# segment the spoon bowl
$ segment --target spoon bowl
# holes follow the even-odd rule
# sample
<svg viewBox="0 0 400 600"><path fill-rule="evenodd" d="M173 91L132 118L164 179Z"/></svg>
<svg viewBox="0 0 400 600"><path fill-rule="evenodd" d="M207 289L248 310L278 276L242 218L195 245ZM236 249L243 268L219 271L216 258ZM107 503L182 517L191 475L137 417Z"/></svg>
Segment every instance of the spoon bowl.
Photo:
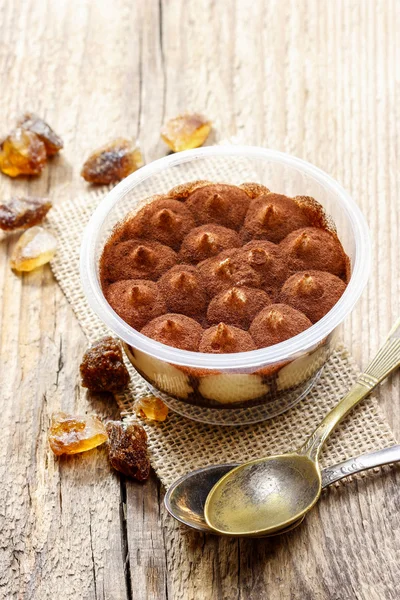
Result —
<svg viewBox="0 0 400 600"><path fill-rule="evenodd" d="M207 525L225 535L246 536L267 535L288 527L303 516L317 501L321 492L321 474L315 462L305 455L294 453L255 460L236 467L219 480L207 498L205 505L205 512Z"/></svg>
<svg viewBox="0 0 400 600"><path fill-rule="evenodd" d="M169 489L164 499L165 505L168 511L175 519L192 528L202 532L215 533L207 524L204 517L204 506L207 495L213 486L227 473L239 465L236 463L219 465L212 465L195 471L178 479ZM273 536L283 534L290 531L296 527L302 522L303 517L291 525L269 535Z"/></svg>
<svg viewBox="0 0 400 600"><path fill-rule="evenodd" d="M182 523L200 531L204 531L213 532L206 523L204 517L204 506L208 493L220 479L238 465L237 463L220 465L212 465L195 471L176 480L168 490L164 498L165 505L169 513L176 519Z"/></svg>

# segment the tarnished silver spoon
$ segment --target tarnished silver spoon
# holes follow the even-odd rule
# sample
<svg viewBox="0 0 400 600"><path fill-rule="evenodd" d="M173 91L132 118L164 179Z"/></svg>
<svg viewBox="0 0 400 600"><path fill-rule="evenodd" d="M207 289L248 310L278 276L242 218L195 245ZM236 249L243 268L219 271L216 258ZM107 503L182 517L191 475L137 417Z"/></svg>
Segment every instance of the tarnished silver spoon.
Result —
<svg viewBox="0 0 400 600"><path fill-rule="evenodd" d="M239 463L230 463L221 465L213 465L190 472L174 482L165 494L164 503L169 513L177 520L190 527L203 532L215 533L207 524L204 517L204 504L210 491L220 478L232 469L237 467ZM322 488L353 474L369 469L400 461L400 444L391 447L358 456L337 464L322 471ZM288 527L272 535L278 535L291 530L302 522L303 517Z"/></svg>

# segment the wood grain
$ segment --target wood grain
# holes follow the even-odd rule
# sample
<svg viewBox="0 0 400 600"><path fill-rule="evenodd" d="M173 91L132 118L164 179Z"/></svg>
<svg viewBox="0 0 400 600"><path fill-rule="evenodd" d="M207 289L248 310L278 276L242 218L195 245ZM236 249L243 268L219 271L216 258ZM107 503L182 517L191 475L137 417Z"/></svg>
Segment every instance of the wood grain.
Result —
<svg viewBox="0 0 400 600"><path fill-rule="evenodd" d="M343 330L343 336L361 367L365 365L399 312L400 282L399 157L400 153L399 48L400 4L394 0L252 0L164 0L148 2L67 0L50 3L43 0L0 1L0 129L6 133L19 113L31 109L46 117L65 140L65 149L38 179L12 181L4 176L0 179L1 197L20 193L49 194L56 203L87 189L78 172L89 151L119 134L139 137L147 162L167 153L158 135L163 119L187 109L201 110L215 121L215 141L235 136L237 140L290 152L326 170L350 191L369 221L374 246L371 281ZM7 262L17 236L0 236L0 391L2 402L2 443L0 449L0 599L178 599L389 600L398 598L399 562L399 468L392 467L328 491L300 529L281 538L253 541L221 539L188 531L164 515L161 489L154 475L143 487L112 475L102 450L66 459L54 459L45 442L50 413L61 408L115 417L116 407L108 397L88 397L79 386L77 367L86 342L73 315L47 267L20 277L11 272ZM396 374L380 390L381 407L396 434L400 435L399 378Z"/></svg>

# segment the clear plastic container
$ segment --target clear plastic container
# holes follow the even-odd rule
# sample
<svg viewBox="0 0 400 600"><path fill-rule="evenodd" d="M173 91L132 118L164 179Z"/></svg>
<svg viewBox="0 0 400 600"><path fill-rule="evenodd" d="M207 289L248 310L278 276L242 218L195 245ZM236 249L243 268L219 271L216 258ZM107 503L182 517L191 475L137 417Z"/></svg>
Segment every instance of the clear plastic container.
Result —
<svg viewBox="0 0 400 600"><path fill-rule="evenodd" d="M81 279L88 302L102 320L123 342L129 360L148 383L150 389L165 401L174 410L196 420L221 424L236 424L260 421L285 411L299 401L312 386L333 349L336 330L351 311L365 286L370 268L370 240L367 224L358 207L342 187L323 171L300 159L275 151L256 147L236 146L216 146L181 152L158 160L142 168L119 183L103 200L92 216L84 234L81 251ZM105 243L113 228L129 212L137 212L153 195L166 193L173 187L194 180L205 180L238 185L245 182L255 182L265 185L271 190L291 196L299 195L312 196L320 203L336 225L338 235L351 262L351 278L343 295L334 307L321 320L299 335L271 347L249 352L220 355L185 351L164 345L140 334L121 319L106 301L100 286L98 271L99 260Z"/></svg>

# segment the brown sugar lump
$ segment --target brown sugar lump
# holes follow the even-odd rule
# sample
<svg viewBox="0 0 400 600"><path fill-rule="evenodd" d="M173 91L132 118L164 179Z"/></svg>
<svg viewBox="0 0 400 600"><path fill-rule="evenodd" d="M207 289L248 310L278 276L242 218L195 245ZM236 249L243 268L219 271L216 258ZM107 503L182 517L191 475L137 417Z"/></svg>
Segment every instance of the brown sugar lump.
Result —
<svg viewBox="0 0 400 600"><path fill-rule="evenodd" d="M207 310L207 322L210 324L217 324L223 321L227 324L247 330L256 315L264 308L272 302L267 293L260 289L244 287L233 287L228 290L219 294L212 299Z"/></svg>
<svg viewBox="0 0 400 600"><path fill-rule="evenodd" d="M200 352L218 354L244 352L257 349L250 334L242 329L221 322L217 325L211 327L204 332L200 342L199 349Z"/></svg>
<svg viewBox="0 0 400 600"><path fill-rule="evenodd" d="M207 298L202 277L199 271L194 267L187 265L177 265L165 273L159 280L159 287L167 306L168 312L179 313L198 319L202 319L205 315L207 304Z"/></svg>
<svg viewBox="0 0 400 600"><path fill-rule="evenodd" d="M177 255L171 248L154 241L134 239L118 243L118 238L115 240L111 239L104 249L101 259L101 277L103 286L108 282L112 282L124 279L145 279L156 280L165 272L177 263Z"/></svg>
<svg viewBox="0 0 400 600"><path fill-rule="evenodd" d="M285 304L272 304L264 309L256 316L251 325L249 330L252 337L258 348L262 348L274 345L291 338L299 334L310 327L313 323L303 313Z"/></svg>
<svg viewBox="0 0 400 600"><path fill-rule="evenodd" d="M329 231L312 227L308 227L292 232L280 243L280 247L286 258L289 268L291 272L301 271L309 269L320 271L327 271L338 276L344 276L346 272L347 259L342 246L336 235Z"/></svg>
<svg viewBox="0 0 400 600"><path fill-rule="evenodd" d="M266 240L254 240L243 246L238 255L240 258L254 270L261 275L262 283L262 287L272 298L279 292L282 285L288 276L287 261L279 246Z"/></svg>
<svg viewBox="0 0 400 600"><path fill-rule="evenodd" d="M191 211L194 216L197 225L213 223L237 230L241 227L250 203L250 199L247 193L238 187L225 184L213 184L196 189L188 198L185 204Z"/></svg>
<svg viewBox="0 0 400 600"><path fill-rule="evenodd" d="M167 312L167 308L157 283L147 280L120 280L109 285L105 293L106 299L118 315L133 328L139 330L148 322L158 316Z"/></svg>
<svg viewBox="0 0 400 600"><path fill-rule="evenodd" d="M346 284L338 277L327 272L310 270L296 273L287 280L282 288L280 295L280 301L290 305L303 313L314 323L321 319L336 303L339 300L346 288Z"/></svg>
<svg viewBox="0 0 400 600"><path fill-rule="evenodd" d="M241 244L240 238L237 232L231 229L215 224L205 224L190 231L183 241L179 254L180 259L184 262L193 263L195 264L214 256L227 249L239 247Z"/></svg>
<svg viewBox="0 0 400 600"><path fill-rule="evenodd" d="M201 325L193 319L181 314L168 313L150 321L141 331L142 334L164 344L185 350L192 351L197 351L203 331Z"/></svg>
<svg viewBox="0 0 400 600"><path fill-rule="evenodd" d="M165 197L153 201L144 207L133 217L128 220L124 228L124 235L135 238L144 238L162 243L175 249L179 249L181 243L184 237L192 230L195 225L193 217L185 204L176 200Z"/></svg>
<svg viewBox="0 0 400 600"><path fill-rule="evenodd" d="M84 354L80 367L81 380L82 386L87 388L92 391L108 391L113 392L122 390L128 385L130 378L128 371L123 361L121 345L117 339L107 336L94 343Z"/></svg>
<svg viewBox="0 0 400 600"><path fill-rule="evenodd" d="M108 445L108 458L113 468L122 473L139 481L144 481L149 477L150 471L150 463L147 446L147 435L145 429L138 424L134 423L127 425L117 421L109 421L106 426L106 430L109 438Z"/></svg>
<svg viewBox="0 0 400 600"><path fill-rule="evenodd" d="M281 194L269 193L256 197L250 204L241 233L244 242L254 239L266 239L274 243L278 243L294 230L305 227L310 224L306 215L293 199Z"/></svg>
<svg viewBox="0 0 400 600"><path fill-rule="evenodd" d="M203 278L207 293L212 296L227 290L232 286L261 287L261 276L249 265L244 261L240 260L236 249L229 249L214 257L200 263L198 268Z"/></svg>

